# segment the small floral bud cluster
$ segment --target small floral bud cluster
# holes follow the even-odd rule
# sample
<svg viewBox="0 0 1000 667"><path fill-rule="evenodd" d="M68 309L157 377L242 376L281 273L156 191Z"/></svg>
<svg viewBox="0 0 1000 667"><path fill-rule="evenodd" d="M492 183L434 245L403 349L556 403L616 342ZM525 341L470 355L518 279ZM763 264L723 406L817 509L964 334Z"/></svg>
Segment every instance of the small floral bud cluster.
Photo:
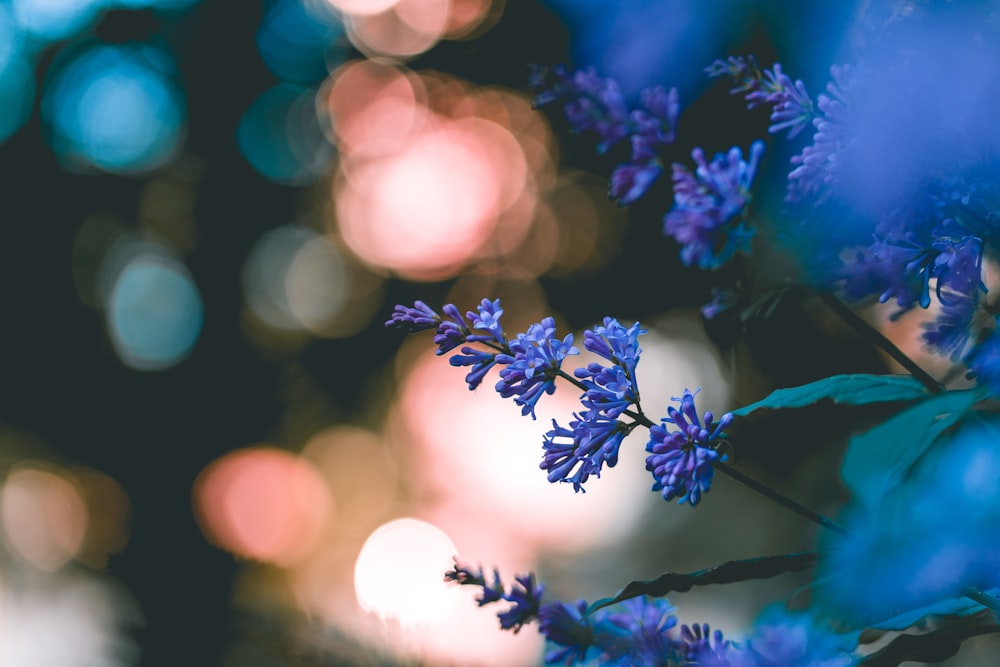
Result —
<svg viewBox="0 0 1000 667"><path fill-rule="evenodd" d="M728 412L716 423L712 412L704 413L704 424L699 420L692 392L685 390L681 398L671 399L680 403L680 409L670 406L662 424L650 427L650 440L645 448L651 454L646 460L646 468L652 472L654 478L653 491L661 491L665 500L678 499L678 504L689 503L693 506L699 503L703 494L709 491L714 472L711 463L728 459L715 448L725 437L724 430L732 424L734 417ZM677 426L680 431L668 431L666 424Z"/></svg>
<svg viewBox="0 0 1000 667"><path fill-rule="evenodd" d="M678 626L675 609L666 598L636 597L588 612L589 604L582 599L570 604L559 601L542 602L544 586L538 583L533 573L515 576L516 582L509 590L505 588L495 568L490 582L481 569L461 564L456 560L453 569L445 574L445 581L481 587L482 592L477 599L480 606L503 600L513 603L512 607L498 614L502 629L517 632L525 625L537 619L539 630L551 646L544 656L546 665L596 664L602 667L668 667L672 665L686 665L706 667L847 667L855 662L844 645L845 641L809 615L791 614L776 608L765 610L752 637L743 645L725 639L719 630L711 631L707 624Z"/></svg>
<svg viewBox="0 0 1000 667"><path fill-rule="evenodd" d="M631 149L629 161L618 166L611 175L609 195L623 207L641 198L663 172L663 163L658 152L674 142L679 106L677 88L666 90L659 86L645 89L640 94L638 108L629 110L620 89L614 80L601 77L591 68L571 72L561 65L553 68L537 67L533 70L530 83L537 93L534 102L536 107L555 102L562 102L564 113L574 132L593 132L599 137L598 152L604 153L620 141L628 139Z"/></svg>
<svg viewBox="0 0 1000 667"><path fill-rule="evenodd" d="M714 448L733 419L728 414L716 425L708 412L704 429L693 411L693 394L685 390L680 412L672 407L661 425L655 425L642 413L636 370L642 350L637 338L646 332L637 322L627 327L614 318L606 316L602 323L584 332L584 348L604 360L576 369L571 376L560 368L565 357L577 354L572 334L558 339L553 318L547 317L515 336L509 338L499 321L503 313L499 300L482 299L477 312L468 312L464 317L452 303L443 307L443 317L419 300L412 307L398 305L386 326L402 328L410 332L434 329L438 355L453 352L450 364L471 368L465 379L471 391L477 388L494 365L501 367L495 389L503 398L513 398L523 414L535 417L535 408L541 396L555 392L557 377L582 389L581 408L565 426L554 419L550 430L544 434L541 467L550 482L568 482L579 493L591 476L599 477L605 466L615 467L623 440L639 425L651 426L652 440L648 446L647 469L654 473L654 490L662 490L666 499L680 498L695 506L711 485L713 462L726 460ZM680 427L680 432L667 431L667 423Z"/></svg>

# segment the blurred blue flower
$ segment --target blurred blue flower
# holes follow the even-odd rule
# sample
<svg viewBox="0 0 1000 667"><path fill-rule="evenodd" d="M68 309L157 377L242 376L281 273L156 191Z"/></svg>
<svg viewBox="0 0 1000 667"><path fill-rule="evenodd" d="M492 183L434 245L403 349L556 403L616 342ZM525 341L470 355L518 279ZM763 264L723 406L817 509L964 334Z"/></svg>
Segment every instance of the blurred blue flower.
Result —
<svg viewBox="0 0 1000 667"><path fill-rule="evenodd" d="M786 611L783 606L772 606L765 611L755 625L754 633L744 646L737 649L736 653L742 653L753 657L759 667L848 667L855 664L855 659L850 653L858 643L855 634L837 634L824 624L808 613L795 613Z"/></svg>
<svg viewBox="0 0 1000 667"><path fill-rule="evenodd" d="M756 141L751 145L749 161L744 161L742 151L735 146L726 154L717 154L709 164L702 149L696 148L691 154L698 167L693 173L681 164L673 164L674 206L664 217L664 233L673 238L682 246L681 255L683 263L711 269L717 267L746 245L753 232L743 223L742 216L751 199L750 187L764 149L763 142Z"/></svg>
<svg viewBox="0 0 1000 667"><path fill-rule="evenodd" d="M526 624L538 617L540 609L541 600L545 587L537 583L533 572L522 575L515 575L515 582L508 591L503 595L503 599L514 604L506 611L498 614L502 629L511 630L516 633Z"/></svg>
<svg viewBox="0 0 1000 667"><path fill-rule="evenodd" d="M563 111L574 132L593 132L599 136L598 153L605 153L610 147L627 138L631 141L630 161L618 166L611 174L609 196L624 207L642 197L663 171L663 165L657 151L673 142L680 108L677 88L667 90L660 86L644 89L639 96L640 106L629 111L616 81L598 76L592 67L570 73L563 65L552 68L534 67L530 81L537 93L533 104L539 106L557 101L563 102Z"/></svg>
<svg viewBox="0 0 1000 667"><path fill-rule="evenodd" d="M743 93L749 109L765 104L772 105L770 133L778 133L788 129L788 139L793 139L813 120L815 112L813 103L802 80L793 81L782 71L780 63L775 63L771 70L761 70L753 56L747 57L730 57L725 61L717 60L705 70L710 77L727 75L736 80L738 85L729 92L734 94Z"/></svg>

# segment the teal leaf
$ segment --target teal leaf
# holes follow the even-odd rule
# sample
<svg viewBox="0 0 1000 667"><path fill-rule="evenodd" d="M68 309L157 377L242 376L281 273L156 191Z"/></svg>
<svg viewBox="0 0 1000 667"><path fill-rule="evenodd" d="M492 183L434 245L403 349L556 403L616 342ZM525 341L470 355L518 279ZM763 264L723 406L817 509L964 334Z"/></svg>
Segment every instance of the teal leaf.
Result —
<svg viewBox="0 0 1000 667"><path fill-rule="evenodd" d="M685 592L696 586L715 584L722 584L754 579L767 579L784 573L801 571L814 565L818 559L818 552L804 552L730 561L714 567L686 574L667 572L654 579L631 582L615 596L598 600L590 605L587 614L619 602L640 596L661 597L673 592Z"/></svg>
<svg viewBox="0 0 1000 667"><path fill-rule="evenodd" d="M859 405L872 403L913 400L926 397L927 393L926 389L920 382L910 375L883 375L850 374L834 376L798 387L776 390L762 400L731 412L736 416L744 416L760 409L780 409L804 407L826 399L838 404Z"/></svg>
<svg viewBox="0 0 1000 667"><path fill-rule="evenodd" d="M938 438L942 433L957 423L971 406L982 396L979 389L944 392L929 398L905 410L874 428L853 438L847 448L841 471L842 479L860 504L870 506L876 504L886 491L899 484L916 461Z"/></svg>

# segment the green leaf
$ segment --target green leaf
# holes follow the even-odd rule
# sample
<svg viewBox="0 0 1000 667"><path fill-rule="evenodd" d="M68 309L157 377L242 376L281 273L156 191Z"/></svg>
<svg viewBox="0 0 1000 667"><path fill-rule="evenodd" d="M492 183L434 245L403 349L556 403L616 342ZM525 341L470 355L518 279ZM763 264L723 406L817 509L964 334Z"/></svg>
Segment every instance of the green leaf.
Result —
<svg viewBox="0 0 1000 667"><path fill-rule="evenodd" d="M615 596L598 600L591 604L586 613L589 614L600 609L622 601L641 596L661 597L673 592L685 592L696 586L729 583L753 579L767 579L788 572L797 572L813 566L818 560L818 552L803 552L732 561L710 568L687 574L668 572L654 579L631 582Z"/></svg>
<svg viewBox="0 0 1000 667"><path fill-rule="evenodd" d="M921 383L910 375L883 375L850 374L834 376L795 388L778 389L762 400L731 412L736 416L744 416L760 409L780 409L804 407L823 400L829 400L839 404L860 405L872 403L913 400L926 397L928 392Z"/></svg>
<svg viewBox="0 0 1000 667"><path fill-rule="evenodd" d="M868 506L875 504L888 490L899 484L916 461L938 438L945 431L958 422L967 411L982 395L981 389L946 392L929 398L905 410L874 428L852 439L847 448L841 471L842 478L858 502Z"/></svg>

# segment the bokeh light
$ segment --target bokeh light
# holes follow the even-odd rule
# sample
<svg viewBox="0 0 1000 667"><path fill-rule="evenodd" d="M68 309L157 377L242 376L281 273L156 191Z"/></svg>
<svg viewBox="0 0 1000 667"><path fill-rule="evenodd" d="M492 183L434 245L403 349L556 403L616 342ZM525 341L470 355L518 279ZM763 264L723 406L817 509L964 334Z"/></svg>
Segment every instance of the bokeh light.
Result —
<svg viewBox="0 0 1000 667"><path fill-rule="evenodd" d="M0 54L0 143L24 125L30 117L33 107L35 88L34 76L28 63L18 53L13 53L5 63ZM2 23L2 14L0 14L0 43L4 39Z"/></svg>
<svg viewBox="0 0 1000 667"><path fill-rule="evenodd" d="M108 252L102 264L101 271L105 288L103 301L108 332L114 349L123 363L136 370L151 371L162 370L177 364L189 355L201 331L203 320L203 306L200 294L186 268L163 246L126 240Z"/></svg>
<svg viewBox="0 0 1000 667"><path fill-rule="evenodd" d="M336 337L350 334L369 322L377 305L376 293L382 282L366 272L342 250L325 237L304 226L286 225L271 230L259 238L251 250L243 269L242 280L245 298L250 311L257 320L278 331L293 332L308 332L315 335Z"/></svg>
<svg viewBox="0 0 1000 667"><path fill-rule="evenodd" d="M370 535L357 558L354 574L355 589L358 601L363 609L385 619L392 619L407 627L430 623L444 615L456 601L456 590L444 582L443 573L450 569L453 557L457 550L451 539L440 529L428 523L411 518L401 518L383 525Z"/></svg>
<svg viewBox="0 0 1000 667"><path fill-rule="evenodd" d="M36 38L48 41L60 40L71 36L86 28L96 20L101 11L105 0L10 0L10 5L14 18L22 29Z"/></svg>
<svg viewBox="0 0 1000 667"><path fill-rule="evenodd" d="M334 133L331 139L337 141L343 153L352 158L386 155L402 150L411 136L421 125L426 115L426 109L417 97L422 91L421 80L414 76L408 76L399 69L370 61L361 60L351 62L336 70L318 97L321 108L329 118Z"/></svg>
<svg viewBox="0 0 1000 667"><path fill-rule="evenodd" d="M0 577L0 664L30 667L128 667L138 663L139 650L128 631L141 623L141 614L133 600L111 581L77 571L64 571L42 578Z"/></svg>
<svg viewBox="0 0 1000 667"><path fill-rule="evenodd" d="M332 517L333 503L328 488L314 466L294 454L272 447L256 447L233 451L216 460L203 470L195 482L193 496L196 517L203 532L211 542L238 556L285 566L290 565L309 553Z"/></svg>
<svg viewBox="0 0 1000 667"><path fill-rule="evenodd" d="M82 545L87 527L87 510L81 495L70 481L55 472L28 464L19 464L8 475L0 492L0 515L7 543L16 554L40 571L55 572L75 556Z"/></svg>
<svg viewBox="0 0 1000 667"><path fill-rule="evenodd" d="M273 73L284 81L309 83L321 80L327 75L330 57L333 51L344 51L337 43L344 38L344 28L332 11L319 5L308 6L301 0L277 0L267 11L256 36L258 49L264 62Z"/></svg>
<svg viewBox="0 0 1000 667"><path fill-rule="evenodd" d="M48 129L48 139L53 149L67 166L83 169L92 168L122 173L144 172L163 165L175 155L183 136L185 106L182 94L173 82L174 68L170 57L164 52L147 45L135 44L94 45L63 55L44 85L40 111Z"/></svg>
<svg viewBox="0 0 1000 667"><path fill-rule="evenodd" d="M395 5L398 0L323 0L336 9L350 15L361 16L377 14L386 11Z"/></svg>
<svg viewBox="0 0 1000 667"><path fill-rule="evenodd" d="M350 17L347 34L352 44L369 57L389 56L399 58L413 57L430 49L441 39L448 27L450 2L446 0L398 0L392 7L378 14Z"/></svg>
<svg viewBox="0 0 1000 667"><path fill-rule="evenodd" d="M326 139L316 112L315 91L288 84L279 84L260 95L246 111L238 126L238 142L242 154L261 175L280 184L301 186L311 182L324 171L333 154L333 149Z"/></svg>

